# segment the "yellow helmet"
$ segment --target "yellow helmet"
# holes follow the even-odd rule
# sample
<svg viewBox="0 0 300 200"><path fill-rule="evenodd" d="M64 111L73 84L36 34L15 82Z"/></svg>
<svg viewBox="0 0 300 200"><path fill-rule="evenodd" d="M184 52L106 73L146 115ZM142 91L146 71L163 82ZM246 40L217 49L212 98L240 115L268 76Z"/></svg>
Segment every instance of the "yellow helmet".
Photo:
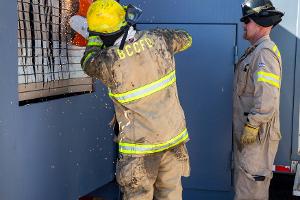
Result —
<svg viewBox="0 0 300 200"><path fill-rule="evenodd" d="M87 13L87 21L89 29L89 31L107 34L116 32L118 31L127 24L125 17L126 12L124 8L117 2L114 0L98 0L94 2L90 5L90 6Z"/></svg>

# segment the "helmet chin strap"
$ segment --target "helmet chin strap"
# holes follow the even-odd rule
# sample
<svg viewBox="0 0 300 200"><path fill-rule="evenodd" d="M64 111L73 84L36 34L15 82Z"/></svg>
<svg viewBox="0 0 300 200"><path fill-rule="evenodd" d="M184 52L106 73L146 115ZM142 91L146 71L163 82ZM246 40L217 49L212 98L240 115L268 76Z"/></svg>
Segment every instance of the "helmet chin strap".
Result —
<svg viewBox="0 0 300 200"><path fill-rule="evenodd" d="M124 34L115 41L114 45L116 46L120 45L119 48L121 50L123 50L126 40L127 41L133 38L134 38L135 34L136 34L136 30L133 30L135 29L131 26L127 26L124 31Z"/></svg>
<svg viewBox="0 0 300 200"><path fill-rule="evenodd" d="M125 44L125 40L126 41L129 29L129 26L126 26L123 37L121 41L121 43L119 49L122 50L123 50Z"/></svg>

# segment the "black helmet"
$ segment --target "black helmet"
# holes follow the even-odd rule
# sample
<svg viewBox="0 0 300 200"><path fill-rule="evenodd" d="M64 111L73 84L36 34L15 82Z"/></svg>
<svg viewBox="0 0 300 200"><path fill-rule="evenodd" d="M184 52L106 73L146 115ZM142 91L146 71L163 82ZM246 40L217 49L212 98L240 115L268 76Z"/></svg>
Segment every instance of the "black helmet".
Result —
<svg viewBox="0 0 300 200"><path fill-rule="evenodd" d="M243 17L239 21L244 22L248 19L246 18L251 18L256 23L259 25L264 27L275 26L283 20L281 19L284 14L284 13L277 10L275 8L270 0L245 0L245 1L242 5L242 9Z"/></svg>

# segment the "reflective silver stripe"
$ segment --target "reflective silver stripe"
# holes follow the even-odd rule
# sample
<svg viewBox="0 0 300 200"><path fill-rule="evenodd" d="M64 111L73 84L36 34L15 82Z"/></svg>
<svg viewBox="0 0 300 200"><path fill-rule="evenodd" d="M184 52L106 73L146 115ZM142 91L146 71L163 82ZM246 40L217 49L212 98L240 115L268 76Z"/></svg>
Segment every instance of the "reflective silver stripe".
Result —
<svg viewBox="0 0 300 200"><path fill-rule="evenodd" d="M275 74L271 73L263 72L264 71L259 71L257 74L257 81L260 82L265 82L270 84L278 88L280 88L280 77Z"/></svg>
<svg viewBox="0 0 300 200"><path fill-rule="evenodd" d="M280 82L277 80L271 77L265 76L260 74L259 76L258 74L258 78L264 78L275 82L279 84Z"/></svg>
<svg viewBox="0 0 300 200"><path fill-rule="evenodd" d="M168 141L164 143L160 144L147 145L139 144L124 143L120 142L119 145L119 151L120 153L129 154L147 154L159 152L163 151L179 144L183 142L187 139L188 139L188 134L187 129L184 129L180 134Z"/></svg>
<svg viewBox="0 0 300 200"><path fill-rule="evenodd" d="M154 82L136 89L123 93L118 94L114 94L110 92L109 95L110 96L117 100L118 102L122 103L126 103L137 100L150 95L167 87L173 84L176 80L175 70L170 73L162 78Z"/></svg>

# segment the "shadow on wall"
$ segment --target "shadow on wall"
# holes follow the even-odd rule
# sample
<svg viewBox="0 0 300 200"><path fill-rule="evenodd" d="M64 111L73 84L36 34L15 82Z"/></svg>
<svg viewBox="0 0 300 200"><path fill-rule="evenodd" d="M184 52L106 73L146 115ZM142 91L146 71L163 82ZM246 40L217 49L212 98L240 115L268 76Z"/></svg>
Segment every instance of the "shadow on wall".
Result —
<svg viewBox="0 0 300 200"><path fill-rule="evenodd" d="M272 38L279 48L281 53L283 65L282 76L281 99L280 111L282 140L280 142L278 152L276 158L275 164L290 165L291 155L295 150L293 147L293 152L291 152L292 146L295 141L291 140L296 133L295 130L293 132L293 127L299 127L299 120L295 121L293 118L294 108L294 92L299 93L295 87L295 73L296 65L297 37L281 26L275 27L271 35ZM298 97L298 103L299 99ZM298 106L299 107L299 102Z"/></svg>

